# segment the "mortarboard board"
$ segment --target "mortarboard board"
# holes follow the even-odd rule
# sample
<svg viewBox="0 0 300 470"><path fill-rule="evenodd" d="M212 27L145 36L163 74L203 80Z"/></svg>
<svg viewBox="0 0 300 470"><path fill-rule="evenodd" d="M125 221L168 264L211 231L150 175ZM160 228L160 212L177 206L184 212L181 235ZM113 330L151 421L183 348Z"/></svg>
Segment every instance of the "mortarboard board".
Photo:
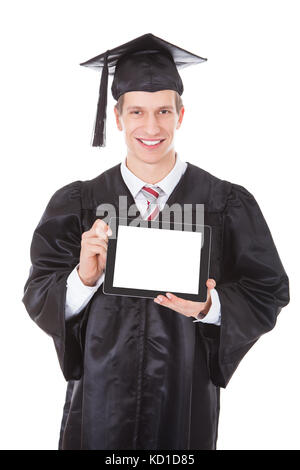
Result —
<svg viewBox="0 0 300 470"><path fill-rule="evenodd" d="M98 103L94 131L93 146L105 146L106 109L107 103L107 97L108 75L114 75L111 89L114 99L118 100L121 95L130 91L144 91L153 92L168 89L177 91L180 96L183 92L183 84L177 69L182 68L208 60L199 56L189 52L149 33L148 33L111 50L105 52L79 65L93 68L97 70L102 69Z"/></svg>

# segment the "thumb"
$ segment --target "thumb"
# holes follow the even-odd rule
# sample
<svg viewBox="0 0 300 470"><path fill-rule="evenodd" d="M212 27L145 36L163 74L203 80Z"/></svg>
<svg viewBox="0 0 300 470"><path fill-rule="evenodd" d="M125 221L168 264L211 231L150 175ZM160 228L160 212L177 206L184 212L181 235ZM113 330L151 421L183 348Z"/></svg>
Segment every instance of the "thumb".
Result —
<svg viewBox="0 0 300 470"><path fill-rule="evenodd" d="M206 285L208 288L210 290L214 288L215 288L216 284L215 280L213 279L208 279L206 283Z"/></svg>

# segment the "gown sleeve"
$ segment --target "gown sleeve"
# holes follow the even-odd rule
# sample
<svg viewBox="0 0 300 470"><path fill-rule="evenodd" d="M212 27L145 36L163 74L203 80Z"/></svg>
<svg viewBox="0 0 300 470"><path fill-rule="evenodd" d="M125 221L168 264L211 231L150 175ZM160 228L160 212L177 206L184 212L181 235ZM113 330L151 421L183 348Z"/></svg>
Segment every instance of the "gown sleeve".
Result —
<svg viewBox="0 0 300 470"><path fill-rule="evenodd" d="M66 380L79 379L82 374L82 345L81 322L83 313L66 320L65 315L65 307L67 283L67 278L79 261L82 229L81 220L81 198L80 193L81 181L75 181L56 191L50 200L33 234L30 251L31 265L28 279L24 287L24 295L22 300L32 320L53 339L62 372Z"/></svg>
<svg viewBox="0 0 300 470"><path fill-rule="evenodd" d="M252 194L241 186L233 184L226 206L223 219L222 266L221 280L215 288L218 292L221 305L222 317L221 326L209 325L203 325L202 332L208 345L211 380L217 386L225 388L243 357L261 336L274 328L278 315L283 307L289 303L289 280L282 264L271 234L260 208Z"/></svg>

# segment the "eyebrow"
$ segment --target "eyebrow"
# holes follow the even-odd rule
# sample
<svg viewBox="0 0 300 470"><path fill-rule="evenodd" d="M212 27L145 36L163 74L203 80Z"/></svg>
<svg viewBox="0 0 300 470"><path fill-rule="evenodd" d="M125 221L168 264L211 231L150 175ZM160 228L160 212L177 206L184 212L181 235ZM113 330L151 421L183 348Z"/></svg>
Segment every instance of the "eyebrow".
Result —
<svg viewBox="0 0 300 470"><path fill-rule="evenodd" d="M159 109L174 109L174 106L170 105L166 105L164 106L159 106L158 110ZM130 106L126 108L128 111L134 109L143 109L143 107L139 106Z"/></svg>

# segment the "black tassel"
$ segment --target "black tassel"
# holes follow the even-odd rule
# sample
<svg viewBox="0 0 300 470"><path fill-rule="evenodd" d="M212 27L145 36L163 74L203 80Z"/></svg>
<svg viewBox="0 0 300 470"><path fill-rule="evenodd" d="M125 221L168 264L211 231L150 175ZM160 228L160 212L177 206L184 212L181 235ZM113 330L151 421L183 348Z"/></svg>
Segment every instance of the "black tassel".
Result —
<svg viewBox="0 0 300 470"><path fill-rule="evenodd" d="M107 98L108 76L108 69L107 58L110 50L107 50L104 56L104 63L102 71L97 109L94 131L94 136L92 146L95 147L104 147L106 143L106 116Z"/></svg>

